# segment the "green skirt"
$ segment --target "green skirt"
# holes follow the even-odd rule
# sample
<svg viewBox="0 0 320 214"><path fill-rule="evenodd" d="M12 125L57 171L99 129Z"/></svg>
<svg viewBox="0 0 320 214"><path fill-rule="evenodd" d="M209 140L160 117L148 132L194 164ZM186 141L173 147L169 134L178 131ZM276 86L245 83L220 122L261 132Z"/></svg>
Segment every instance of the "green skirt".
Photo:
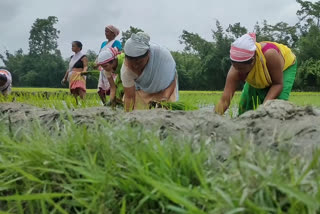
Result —
<svg viewBox="0 0 320 214"><path fill-rule="evenodd" d="M270 87L262 89L258 89L253 87L246 82L243 89L240 100L239 107L239 115L240 115L249 110L251 110L256 109L259 105L263 103L266 96L270 88ZM295 80L297 68L297 61L293 65L286 69L283 73L283 89L281 93L277 98L278 99L284 100L288 100L291 91Z"/></svg>

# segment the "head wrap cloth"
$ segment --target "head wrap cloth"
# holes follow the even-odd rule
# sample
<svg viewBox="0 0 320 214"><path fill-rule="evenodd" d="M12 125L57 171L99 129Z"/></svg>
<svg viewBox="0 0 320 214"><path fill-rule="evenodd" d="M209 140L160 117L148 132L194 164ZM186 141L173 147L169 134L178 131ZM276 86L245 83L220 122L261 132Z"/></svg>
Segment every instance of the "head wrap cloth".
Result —
<svg viewBox="0 0 320 214"><path fill-rule="evenodd" d="M105 27L115 34L115 36L118 36L120 32L119 29L112 25L109 25Z"/></svg>
<svg viewBox="0 0 320 214"><path fill-rule="evenodd" d="M250 60L255 54L256 48L256 35L253 33L248 33L250 34L246 34L237 39L231 44L230 53L230 58L232 61L239 62L244 62Z"/></svg>
<svg viewBox="0 0 320 214"><path fill-rule="evenodd" d="M98 60L97 61L98 65L103 65L115 59L120 53L117 48L114 48L110 47L100 52L98 56Z"/></svg>
<svg viewBox="0 0 320 214"><path fill-rule="evenodd" d="M124 49L125 54L130 57L138 57L144 55L150 48L150 36L147 34L143 32L139 32L136 34L133 33L130 38L125 44Z"/></svg>

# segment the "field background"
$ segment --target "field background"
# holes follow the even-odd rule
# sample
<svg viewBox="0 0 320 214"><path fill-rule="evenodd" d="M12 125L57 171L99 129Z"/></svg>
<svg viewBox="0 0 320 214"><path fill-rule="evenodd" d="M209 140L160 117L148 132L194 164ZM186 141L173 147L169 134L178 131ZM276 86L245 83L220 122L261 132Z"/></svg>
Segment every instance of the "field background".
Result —
<svg viewBox="0 0 320 214"><path fill-rule="evenodd" d="M8 98L0 97L0 102L8 102L13 101L30 104L40 107L45 107L58 109L73 108L84 108L89 107L102 106L99 98L96 92L96 89L88 89L87 92L86 100L82 102L77 106L73 97L69 94L69 89L63 88L13 88L12 93ZM222 94L222 91L180 91L180 98L179 100L185 103L188 103L201 108L206 107L213 107L219 100ZM292 92L289 100L297 105L304 106L308 105L313 106L320 107L320 92ZM235 96L232 101L231 106L232 107L236 108L239 101L241 92L236 92Z"/></svg>

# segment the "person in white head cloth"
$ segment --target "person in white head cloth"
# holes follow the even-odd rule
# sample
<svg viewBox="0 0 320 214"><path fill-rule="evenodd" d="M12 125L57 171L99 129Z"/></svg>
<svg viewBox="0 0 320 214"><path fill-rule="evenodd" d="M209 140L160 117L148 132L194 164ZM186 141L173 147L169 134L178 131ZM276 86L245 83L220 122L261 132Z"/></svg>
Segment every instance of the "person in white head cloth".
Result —
<svg viewBox="0 0 320 214"><path fill-rule="evenodd" d="M239 106L239 115L249 110L252 110L259 105L264 103L269 100L276 99L288 100L295 79L297 68L297 64L296 57L293 53L287 46L273 42L263 42L257 43L255 33L246 34L237 39L231 46L230 51L230 57L232 64L227 76L225 88L222 96L219 102L215 108L215 113L223 114L229 106L232 98L240 82L244 80L245 84L241 96Z"/></svg>
<svg viewBox="0 0 320 214"><path fill-rule="evenodd" d="M11 93L12 79L11 73L7 70L3 69L0 69L0 90L2 95L6 96L10 94Z"/></svg>
<svg viewBox="0 0 320 214"><path fill-rule="evenodd" d="M111 47L116 48L120 51L122 51L122 45L120 41L115 38L120 34L120 30L116 27L113 25L109 25L105 27L105 36L107 40L102 43L100 49L99 53L102 51L107 49ZM110 95L110 87L109 82L105 76L104 73L103 69L101 66L97 66L100 71L99 75L98 86L98 94L101 100L104 105L107 105L106 100L106 95ZM114 81L118 78L116 74L112 74Z"/></svg>
<svg viewBox="0 0 320 214"><path fill-rule="evenodd" d="M110 105L114 106L118 103L122 104L123 92L124 94L123 89L120 72L124 59L124 53L119 52L117 48L114 48L110 47L101 51L98 56L97 61L97 65L101 66L103 69L103 74L106 78L110 86L110 101L105 105ZM118 78L114 79L114 75L118 76L116 77Z"/></svg>
<svg viewBox="0 0 320 214"><path fill-rule="evenodd" d="M157 44L150 44L150 39L149 35L143 32L140 32L136 34L132 34L130 39L124 44L125 61L121 71L121 77L124 89L124 100L125 110L130 111L134 109L149 109L149 103L153 101L167 101L174 102L178 100L178 81L176 68L176 64L169 50Z"/></svg>

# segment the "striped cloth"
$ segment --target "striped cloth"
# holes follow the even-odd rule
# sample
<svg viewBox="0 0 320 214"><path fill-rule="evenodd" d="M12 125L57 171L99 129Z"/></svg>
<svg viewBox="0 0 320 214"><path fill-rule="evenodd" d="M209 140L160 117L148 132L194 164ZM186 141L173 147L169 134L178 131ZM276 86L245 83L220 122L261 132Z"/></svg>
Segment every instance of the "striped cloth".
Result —
<svg viewBox="0 0 320 214"><path fill-rule="evenodd" d="M230 58L232 61L239 62L244 62L249 60L255 55L256 47L256 37L254 33L250 34L246 34L237 39L236 41L232 43L230 50Z"/></svg>

